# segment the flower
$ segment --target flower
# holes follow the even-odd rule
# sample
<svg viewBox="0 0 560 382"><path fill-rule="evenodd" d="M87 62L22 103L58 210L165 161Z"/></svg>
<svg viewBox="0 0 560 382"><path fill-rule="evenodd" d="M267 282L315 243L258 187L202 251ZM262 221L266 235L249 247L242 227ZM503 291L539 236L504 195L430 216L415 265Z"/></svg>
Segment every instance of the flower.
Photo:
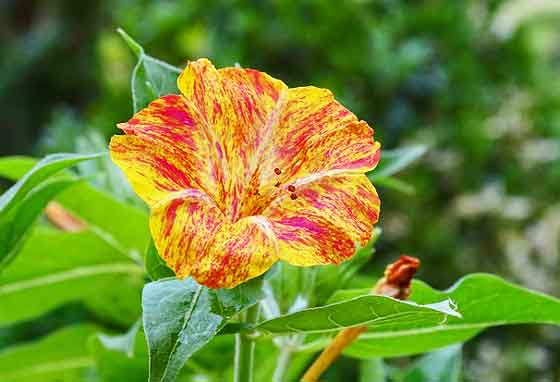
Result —
<svg viewBox="0 0 560 382"><path fill-rule="evenodd" d="M231 288L266 271L279 259L298 266L339 263L355 254L356 242L364 245L370 238L373 226L378 219L380 204L376 191L364 173L374 168L380 158L380 144L374 141L372 129L334 99L331 91L314 87L289 88L282 82L254 69L230 68L217 69L205 58L190 63L176 81L182 95L167 95L155 100L125 123L117 125L126 134L113 137L109 146L112 160L123 170L135 191L151 207L150 229L160 255L179 278L191 276L200 283L211 288Z"/></svg>

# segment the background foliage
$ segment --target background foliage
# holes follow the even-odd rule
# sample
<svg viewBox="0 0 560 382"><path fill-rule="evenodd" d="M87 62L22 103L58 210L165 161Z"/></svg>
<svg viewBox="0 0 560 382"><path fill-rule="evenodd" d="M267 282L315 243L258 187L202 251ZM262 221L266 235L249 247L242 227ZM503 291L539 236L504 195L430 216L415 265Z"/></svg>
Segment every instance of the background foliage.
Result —
<svg viewBox="0 0 560 382"><path fill-rule="evenodd" d="M311 84L330 88L345 105L376 127L376 135L386 148L418 143L430 145L428 153L400 177L414 188L413 194L380 189L383 205L381 227L385 230L364 273L379 272L380 266L402 252L422 258L421 278L442 289L467 272L484 271L496 273L532 288L559 296L560 226L560 8L554 0L527 1L398 1L316 1L148 1L126 0L76 2L55 0L51 1L9 1L0 3L0 153L41 155L54 152L88 152L104 149L108 137L115 132L115 123L126 120L131 114L130 75L136 60L115 30L119 25L141 42L149 54L181 67L187 59L208 56L219 66L240 65L264 70L292 86ZM465 346L465 380L518 380L551 381L560 377L559 331L544 327L515 327L490 331ZM70 322L83 321L115 325L116 331L129 327L138 313L130 306L120 325L92 307L99 296L91 292L83 304L72 303L43 317L38 324L24 323L0 331L0 346L40 336ZM135 204L135 199L116 173L90 178L95 185ZM337 364L332 376L356 369L356 360L345 359ZM79 163L80 174L95 174L102 161ZM411 382L422 364L397 378ZM50 231L32 232L49 242ZM131 298L115 292L109 298L125 300ZM104 219L91 212L92 220L101 224ZM134 256L124 259L127 267L133 266ZM122 282L139 284L132 276ZM395 365L407 364L409 359L399 359ZM87 326L80 335L94 330ZM123 221L130 221L123 210ZM64 332L57 341L64 343ZM96 264L104 259L90 259Z"/></svg>

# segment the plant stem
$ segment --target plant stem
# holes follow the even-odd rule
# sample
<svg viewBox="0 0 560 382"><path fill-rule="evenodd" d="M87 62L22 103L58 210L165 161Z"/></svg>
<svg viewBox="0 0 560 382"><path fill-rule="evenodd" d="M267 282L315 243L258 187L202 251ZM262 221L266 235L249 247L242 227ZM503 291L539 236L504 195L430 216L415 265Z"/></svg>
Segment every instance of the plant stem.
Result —
<svg viewBox="0 0 560 382"><path fill-rule="evenodd" d="M237 333L236 336L234 367L234 382L253 382L253 372L255 341L245 333ZM258 319L260 305L256 304L241 314L241 321L250 324L255 323Z"/></svg>
<svg viewBox="0 0 560 382"><path fill-rule="evenodd" d="M277 359L277 364L272 379L273 382L284 382L284 377L292 355L292 351L285 349L280 349L279 355Z"/></svg>

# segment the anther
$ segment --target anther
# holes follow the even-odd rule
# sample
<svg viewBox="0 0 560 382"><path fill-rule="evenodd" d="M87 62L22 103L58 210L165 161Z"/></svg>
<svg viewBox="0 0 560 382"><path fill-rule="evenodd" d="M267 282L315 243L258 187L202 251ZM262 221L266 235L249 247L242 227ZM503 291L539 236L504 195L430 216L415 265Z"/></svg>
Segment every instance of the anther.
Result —
<svg viewBox="0 0 560 382"><path fill-rule="evenodd" d="M293 193L293 191L294 193L296 189L294 185L289 185L288 188L289 191Z"/></svg>
<svg viewBox="0 0 560 382"><path fill-rule="evenodd" d="M280 182L278 182L273 186L278 187L280 186Z"/></svg>
<svg viewBox="0 0 560 382"><path fill-rule="evenodd" d="M291 199L293 200L297 199L297 197L296 193L291 193L290 196Z"/></svg>
<svg viewBox="0 0 560 382"><path fill-rule="evenodd" d="M279 168L275 168L274 171L276 175L280 175L282 172Z"/></svg>

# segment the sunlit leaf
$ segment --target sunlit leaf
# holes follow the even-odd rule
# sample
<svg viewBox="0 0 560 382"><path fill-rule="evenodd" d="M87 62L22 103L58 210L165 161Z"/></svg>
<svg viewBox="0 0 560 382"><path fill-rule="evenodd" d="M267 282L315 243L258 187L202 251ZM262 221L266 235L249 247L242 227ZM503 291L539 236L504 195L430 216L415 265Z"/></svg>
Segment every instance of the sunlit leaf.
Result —
<svg viewBox="0 0 560 382"><path fill-rule="evenodd" d="M459 313L455 310L451 301L445 300L430 305L420 305L410 302L397 300L389 297L377 295L363 295L351 299L314 308L307 309L262 322L256 326L257 330L272 333L310 333L335 332L348 327L367 325L378 331L392 331L405 330L425 326L438 326L447 320L449 316L461 317Z"/></svg>
<svg viewBox="0 0 560 382"><path fill-rule="evenodd" d="M453 287L446 291L437 291L420 282L415 282L410 300L420 304L429 304L448 298L456 303L462 316L460 319L450 316L445 323L436 325L424 324L404 330L372 326L370 331L364 334L345 351L347 355L362 358L398 356L416 354L468 340L488 327L512 324L535 323L560 325L560 300L507 282L495 276L486 274L474 274L459 280ZM367 289L337 292L336 299L356 297L367 293Z"/></svg>
<svg viewBox="0 0 560 382"><path fill-rule="evenodd" d="M0 325L6 325L18 321L29 319L42 314L62 304L72 301L83 301L100 313L120 324L131 324L140 314L140 296L144 273L143 269L131 259L116 251L112 246L101 240L91 231L72 233L37 227L23 246L19 255L0 275Z"/></svg>

